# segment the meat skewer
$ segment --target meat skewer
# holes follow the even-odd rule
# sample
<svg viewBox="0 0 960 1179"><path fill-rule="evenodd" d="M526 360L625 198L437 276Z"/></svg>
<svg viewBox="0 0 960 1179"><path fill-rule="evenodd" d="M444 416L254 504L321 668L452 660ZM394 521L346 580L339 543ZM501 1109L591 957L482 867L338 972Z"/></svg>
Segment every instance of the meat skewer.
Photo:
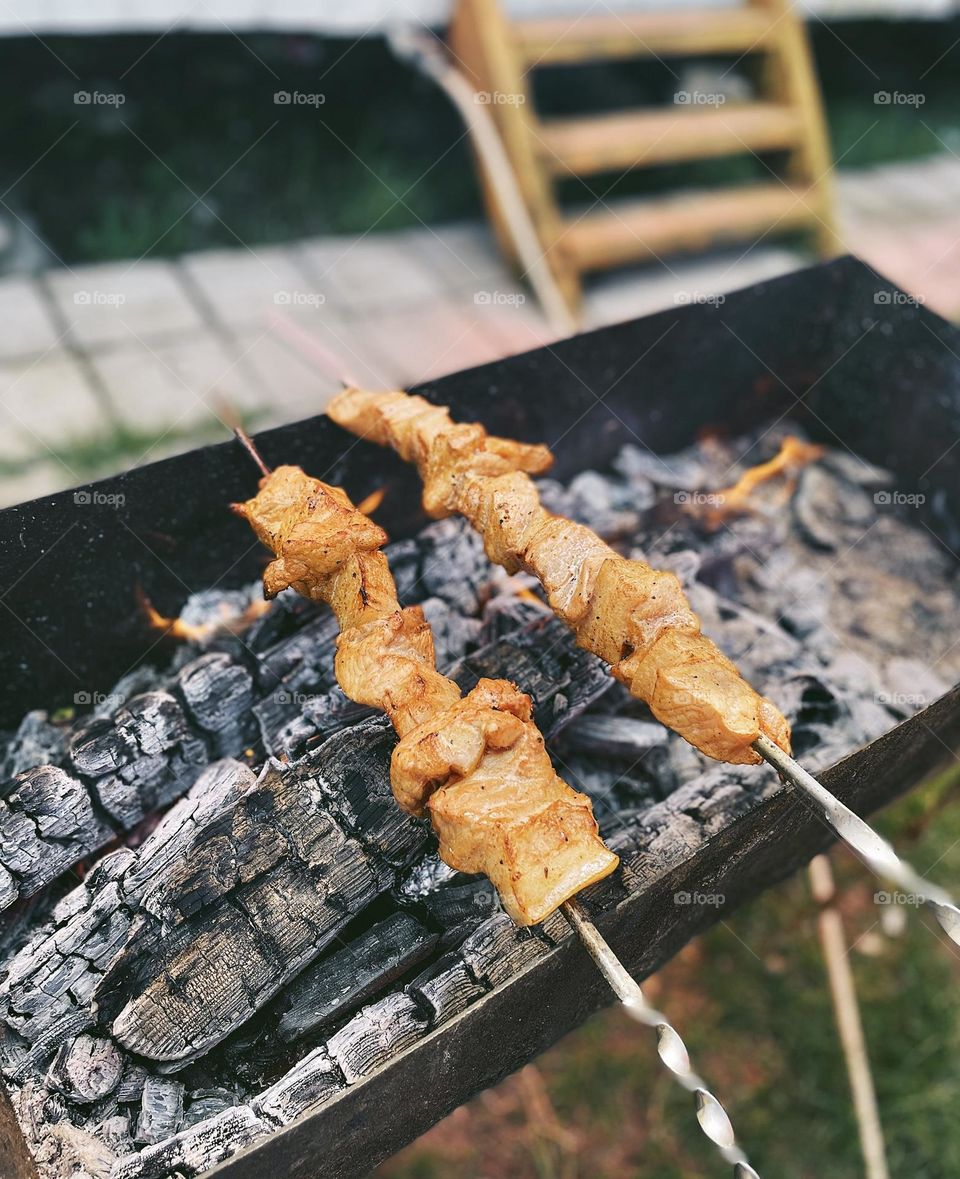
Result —
<svg viewBox="0 0 960 1179"><path fill-rule="evenodd" d="M489 435L481 424L454 424L446 408L399 391L371 392L348 386L330 402L327 412L335 422L363 438L391 448L417 467L424 484L423 505L430 516L464 515L482 535L487 556L513 573L521 569L538 576L553 611L572 628L578 643L610 663L613 674L650 707L655 716L707 755L734 764L771 763L785 783L797 789L836 835L843 839L874 873L923 898L948 936L960 945L960 911L945 891L924 879L876 832L790 757L790 725L772 703L751 689L728 658L704 635L675 575L621 557L590 529L545 511L530 475L543 473L553 461L549 449Z"/></svg>
<svg viewBox="0 0 960 1179"><path fill-rule="evenodd" d="M428 813L439 839L440 856L454 869L487 875L497 888L507 912L521 926L537 923L559 908L630 1015L657 1032L659 1057L678 1082L695 1096L699 1125L740 1179L758 1179L736 1139L724 1107L693 1070L681 1036L660 1012L647 1005L641 990L574 897L586 886L609 875L620 861L600 840L588 797L574 791L557 776L531 715L531 700L508 681L481 680L467 696L435 667L432 634L420 607L400 608L383 546L387 534L355 507L343 490L307 476L299 467L283 466L270 471L247 433L235 426L235 432L262 472L257 496L233 506L276 557L264 572L264 593L269 599L290 586L311 600L329 603L341 626L334 669L340 686L351 699L386 711L400 738L391 759L391 784L400 807L414 814Z"/></svg>

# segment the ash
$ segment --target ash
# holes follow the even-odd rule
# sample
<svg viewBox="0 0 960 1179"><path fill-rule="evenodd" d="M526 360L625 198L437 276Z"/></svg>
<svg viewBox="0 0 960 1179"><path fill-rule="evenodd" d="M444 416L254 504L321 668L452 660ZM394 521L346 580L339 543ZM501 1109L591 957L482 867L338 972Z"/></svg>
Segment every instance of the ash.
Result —
<svg viewBox="0 0 960 1179"><path fill-rule="evenodd" d="M438 861L429 829L393 806L388 775L392 735L385 721L346 699L333 680L334 619L286 594L242 635L224 632L178 649L169 665L134 670L90 713L69 723L33 712L0 745L0 891L0 1067L43 1179L189 1179L323 1104L558 944L568 933L561 919L520 931L504 915L488 882L454 872ZM955 566L882 471L835 449L788 484L781 478L758 489L748 514L725 514L716 493L777 449L785 430L724 442L712 438L669 458L627 445L609 470L540 484L547 506L592 526L621 551L677 573L706 631L793 723L795 752L812 769L824 768L927 705L960 678L960 625ZM467 689L483 676L511 678L531 694L560 773L591 796L604 835L624 859L621 872L586 895L595 912L640 887L655 865L667 869L778 786L770 770L712 763L654 720L537 600L533 581L489 566L476 535L450 519L388 547L402 602L422 602L436 637L438 664ZM209 1001L195 1027L172 1028L162 1019L173 957L186 951L209 969ZM113 1021L146 983L160 1015L137 1028L137 1054L110 1039ZM241 612L260 592L195 594L183 614L196 625ZM164 1065L160 1048L186 1033L190 1050Z"/></svg>

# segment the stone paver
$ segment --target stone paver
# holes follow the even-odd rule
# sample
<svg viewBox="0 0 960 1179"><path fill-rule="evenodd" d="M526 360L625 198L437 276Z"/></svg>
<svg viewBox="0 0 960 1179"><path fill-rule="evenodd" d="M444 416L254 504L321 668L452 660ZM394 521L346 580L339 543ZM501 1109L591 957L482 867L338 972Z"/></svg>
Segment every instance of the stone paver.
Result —
<svg viewBox="0 0 960 1179"><path fill-rule="evenodd" d="M84 372L72 356L61 350L56 350L38 359L0 364L0 459L25 459L35 455L45 460L51 447L58 449L105 431L105 420L102 407ZM51 486L66 486L80 480L71 480L71 471L61 467L51 473L56 480Z"/></svg>
<svg viewBox="0 0 960 1179"><path fill-rule="evenodd" d="M53 320L49 307L39 284L27 277L12 276L0 282L0 358L4 359L37 355L57 346L61 334Z"/></svg>
<svg viewBox="0 0 960 1179"><path fill-rule="evenodd" d="M334 238L313 239L301 244L302 257L315 282L328 298L345 307L368 312L376 308L401 309L414 302L427 303L437 299L439 284L426 259L418 252L416 240L402 232L379 235L372 233L357 239Z"/></svg>
<svg viewBox="0 0 960 1179"><path fill-rule="evenodd" d="M107 343L124 342L141 337L145 339L172 338L183 332L203 328L203 320L178 275L176 267L167 262L140 261L133 263L113 263L84 267L73 271L59 270L47 272L47 281L63 317L70 326L70 334L81 346L92 347Z"/></svg>
<svg viewBox="0 0 960 1179"><path fill-rule="evenodd" d="M119 418L132 428L160 433L168 429L184 430L214 419L217 399L225 400L239 409L255 409L263 398L245 370L211 332L183 338L175 343L148 348L137 340L91 355L93 367L107 392Z"/></svg>
<svg viewBox="0 0 960 1179"><path fill-rule="evenodd" d="M282 247L270 247L253 250L240 249L203 251L185 255L179 261L189 279L195 283L212 314L221 323L231 325L248 325L260 322L276 311L324 309L326 299L324 291L310 284L302 268L296 264L296 250Z"/></svg>
<svg viewBox="0 0 960 1179"><path fill-rule="evenodd" d="M271 247L197 252L170 262L113 263L0 280L0 460L30 462L22 478L0 485L6 503L78 481L44 450L109 431L109 412L133 427L162 436L151 458L193 445L178 433L212 421L218 395L253 415L264 426L316 414L336 388L331 363L362 383L380 387L409 383L550 343L557 338L529 290L520 286L499 257L488 229L480 224L458 224L347 238L325 237ZM886 277L944 315L960 318L960 160L947 156L837 175L838 202L845 244ZM809 259L772 241L738 249L594 276L586 285L582 320L586 329L718 295L790 270Z"/></svg>

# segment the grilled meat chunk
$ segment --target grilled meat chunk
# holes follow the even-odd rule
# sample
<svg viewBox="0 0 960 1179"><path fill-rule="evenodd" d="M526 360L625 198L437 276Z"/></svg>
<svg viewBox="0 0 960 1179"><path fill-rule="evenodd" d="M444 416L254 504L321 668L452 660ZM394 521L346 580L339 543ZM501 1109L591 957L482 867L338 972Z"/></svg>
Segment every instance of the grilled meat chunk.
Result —
<svg viewBox="0 0 960 1179"><path fill-rule="evenodd" d="M539 577L554 611L573 629L579 644L609 662L614 675L663 722L708 756L735 764L758 764L761 760L751 744L762 733L789 752L789 722L771 702L756 692L709 638L704 635L676 577L619 555L590 529L544 510L530 475L546 470L551 459L548 449L493 437L479 424L454 424L446 409L402 392L372 392L347 388L328 405L329 417L354 433L392 448L417 466L424 483L424 507L434 517L461 513L481 532L488 557L513 572L523 569Z"/></svg>
<svg viewBox="0 0 960 1179"><path fill-rule="evenodd" d="M432 634L419 607L401 609L387 561L380 549L387 539L382 530L352 505L344 491L309 477L299 468L284 465L263 478L257 496L235 507L275 556L263 577L268 597L290 586L312 600L329 603L341 626L335 662L337 680L350 699L386 711L400 738L391 758L391 784L399 806L413 814L429 814L440 841L440 855L454 868L490 876L508 912L519 925L540 923L566 899L613 871L619 860L601 842L588 797L571 789L556 775L532 716L531 700L508 681L483 680L463 699L456 684L436 670Z"/></svg>

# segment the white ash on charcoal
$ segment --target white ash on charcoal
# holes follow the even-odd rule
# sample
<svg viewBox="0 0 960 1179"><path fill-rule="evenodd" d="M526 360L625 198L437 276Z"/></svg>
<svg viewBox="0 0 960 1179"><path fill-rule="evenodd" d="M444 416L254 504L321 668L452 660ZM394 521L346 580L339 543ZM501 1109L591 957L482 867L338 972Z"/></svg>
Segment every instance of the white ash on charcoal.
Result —
<svg viewBox="0 0 960 1179"><path fill-rule="evenodd" d="M241 614L260 591L259 586L237 591L210 591L191 596L180 617L192 626L212 628L208 637L183 644L165 674L153 668L135 669L103 696L89 693L95 707L73 724L55 724L42 712L31 713L5 744L0 762L0 911L51 883L59 875L183 795L206 765L219 756L239 756L249 744L261 755L299 756L334 732L369 713L346 700L334 682L333 663L336 620L287 594L239 636L218 625ZM460 521L444 521L426 528L418 539L389 547L400 551L409 603L429 598L433 583L440 591L426 609L436 625L441 666L460 658L479 636L478 605L495 575L474 535Z"/></svg>
<svg viewBox="0 0 960 1179"><path fill-rule="evenodd" d="M170 665L126 682L122 707L105 707L71 727L33 713L9 740L3 765L21 776L1 791L0 830L18 832L6 898L23 897L196 783L143 843L104 855L77 889L19 906L0 945L0 1058L22 1124L46 1179L195 1179L229 1156L318 1107L510 979L571 934L559 914L534 931L517 929L501 911L489 882L454 872L439 861L428 828L397 810L386 771L394 739L387 723L345 700L332 675L336 624L330 615L285 594L240 637L224 631L178 649ZM745 465L771 457L785 429L751 439L706 439L678 455L658 457L628 445L607 472L584 472L566 486L543 482L549 505L592 525L620 549L678 574L707 632L790 717L797 755L812 769L825 767L927 704L960 675L955 567L926 531L883 501L890 477L841 451L828 451L816 465L759 488L750 508L712 522L702 499L732 486ZM537 602L532 580L490 569L478 538L460 520L444 520L388 548L404 604L423 602L436 634L438 660L467 689L482 675L512 678L531 694L561 774L591 795L605 837L622 858L621 869L582 898L595 914L664 876L778 785L771 771L717 765L658 724ZM221 594L191 600L184 617L200 626L222 611ZM262 777L236 761L198 778L217 756L238 756L249 746ZM179 785L170 785L174 759L181 759Z"/></svg>

